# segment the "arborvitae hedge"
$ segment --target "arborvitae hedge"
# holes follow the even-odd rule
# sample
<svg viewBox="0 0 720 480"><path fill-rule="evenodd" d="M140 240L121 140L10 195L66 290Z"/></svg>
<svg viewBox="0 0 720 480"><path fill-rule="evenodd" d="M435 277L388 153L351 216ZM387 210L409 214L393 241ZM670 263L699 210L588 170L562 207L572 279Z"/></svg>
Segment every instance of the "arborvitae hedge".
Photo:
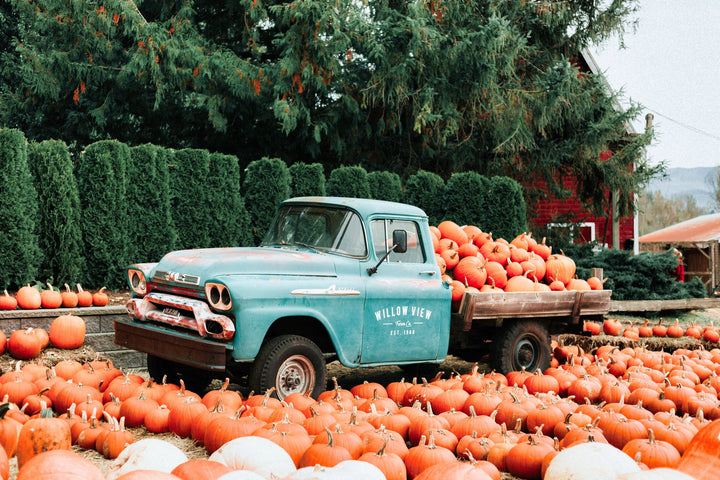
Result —
<svg viewBox="0 0 720 480"><path fill-rule="evenodd" d="M210 163L207 181L207 203L212 206L209 212L209 219L211 223L210 247L231 247L249 244L249 215L245 207L240 188L240 178L238 158L234 156L217 153L212 153L209 158Z"/></svg>
<svg viewBox="0 0 720 480"><path fill-rule="evenodd" d="M492 229L493 237L511 240L517 235L527 231L527 221L526 206L521 185L509 177L496 176L489 179L489 190L484 207L485 224Z"/></svg>
<svg viewBox="0 0 720 480"><path fill-rule="evenodd" d="M132 148L128 171L127 204L129 223L129 262L156 262L166 253L174 249L177 236L170 209L170 193L168 163L168 156L173 154L162 147L146 144Z"/></svg>
<svg viewBox="0 0 720 480"><path fill-rule="evenodd" d="M326 182L323 165L319 163L307 164L303 162L297 162L289 166L289 171L291 180L290 185L291 197L312 196L326 196Z"/></svg>
<svg viewBox="0 0 720 480"><path fill-rule="evenodd" d="M9 288L16 288L36 279L41 256L38 240L36 219L38 215L37 195L33 183L33 178L28 166L26 140L23 133L19 130L2 128L0 132L0 211L0 223L2 230L0 237L0 287Z"/></svg>
<svg viewBox="0 0 720 480"><path fill-rule="evenodd" d="M395 173L387 171L375 171L368 173L367 178L370 190L371 198L381 200L396 202L400 202L402 198L402 184L400 176Z"/></svg>
<svg viewBox="0 0 720 480"><path fill-rule="evenodd" d="M211 233L209 215L213 206L208 203L206 186L209 167L209 151L200 149L184 149L175 152L169 160L171 203L172 219L178 234L177 243L178 249L185 249L204 248L209 246Z"/></svg>
<svg viewBox="0 0 720 480"><path fill-rule="evenodd" d="M84 247L80 220L81 216L79 191L73 165L67 145L63 141L47 140L42 142L29 144L28 162L33 175L38 196L39 216L39 246L43 253L43 259L38 272L38 280L52 280L53 285L62 286L65 282L73 286L78 282L85 282L83 276L86 272L84 257Z"/></svg>
<svg viewBox="0 0 720 480"><path fill-rule="evenodd" d="M82 233L84 241L87 266L86 283L94 287L106 286L110 289L126 285L125 272L128 261L129 222L127 216L126 179L127 167L130 160L130 150L127 145L116 141L99 141L86 147L78 168L78 184L80 196Z"/></svg>
<svg viewBox="0 0 720 480"><path fill-rule="evenodd" d="M429 171L420 170L415 174L410 176L405 183L405 189L403 199L404 202L418 207L425 211L429 218L430 225L438 225L444 218L444 209L443 200L445 196L446 186L444 180L438 175Z"/></svg>
<svg viewBox="0 0 720 480"><path fill-rule="evenodd" d="M243 185L245 205L250 217L250 221L253 245L258 245L265 236L279 204L290 197L290 174L287 165L281 159L264 157L260 160L253 161L248 166Z"/></svg>
<svg viewBox="0 0 720 480"><path fill-rule="evenodd" d="M361 166L342 166L332 170L327 185L327 192L329 196L364 198L371 198L370 190L367 171Z"/></svg>
<svg viewBox="0 0 720 480"><path fill-rule="evenodd" d="M450 220L460 225L472 224L487 232L495 232L495 225L487 222L486 209L490 187L490 180L476 172L462 172L453 174L448 180L443 201L444 207L444 220Z"/></svg>

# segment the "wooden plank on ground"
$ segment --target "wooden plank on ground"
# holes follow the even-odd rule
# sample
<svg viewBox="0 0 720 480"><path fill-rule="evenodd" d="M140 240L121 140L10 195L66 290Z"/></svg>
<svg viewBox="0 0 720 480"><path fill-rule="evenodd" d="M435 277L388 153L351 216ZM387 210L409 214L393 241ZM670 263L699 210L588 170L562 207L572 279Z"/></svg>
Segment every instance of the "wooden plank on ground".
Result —
<svg viewBox="0 0 720 480"><path fill-rule="evenodd" d="M692 299L660 300L614 301L610 301L609 311L615 313L653 312L657 312L669 310L695 310L713 308L720 308L720 298L694 298Z"/></svg>

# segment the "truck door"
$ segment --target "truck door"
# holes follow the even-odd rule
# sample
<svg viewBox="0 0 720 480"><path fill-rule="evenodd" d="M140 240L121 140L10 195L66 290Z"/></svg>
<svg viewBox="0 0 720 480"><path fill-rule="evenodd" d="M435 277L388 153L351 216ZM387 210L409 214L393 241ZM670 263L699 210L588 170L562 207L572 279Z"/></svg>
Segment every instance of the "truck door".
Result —
<svg viewBox="0 0 720 480"><path fill-rule="evenodd" d="M367 267L374 267L391 246L393 230L401 229L407 231L408 247L405 253L392 252L372 276L364 269L362 273L366 275L366 297L361 364L429 361L446 357L449 331L450 315L449 290L443 287L439 270L434 259L434 253L424 245L419 224L413 221L388 218L377 218L370 221L372 245Z"/></svg>

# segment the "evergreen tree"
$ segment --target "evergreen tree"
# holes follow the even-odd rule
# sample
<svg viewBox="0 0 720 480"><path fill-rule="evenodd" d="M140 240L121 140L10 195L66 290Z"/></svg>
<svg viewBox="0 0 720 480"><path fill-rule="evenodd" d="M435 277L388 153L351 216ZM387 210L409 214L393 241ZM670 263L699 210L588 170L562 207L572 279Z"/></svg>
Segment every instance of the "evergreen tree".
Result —
<svg viewBox="0 0 720 480"><path fill-rule="evenodd" d="M88 266L86 282L93 288L107 287L115 288L126 285L125 270L129 262L129 247L128 238L129 224L127 216L127 167L130 160L130 150L128 146L117 141L98 141L86 147L78 167L78 183L81 212L81 226L84 243L85 258Z"/></svg>
<svg viewBox="0 0 720 480"><path fill-rule="evenodd" d="M368 173L367 177L370 190L370 197L376 199L398 202L401 200L402 194L402 183L399 175L396 173L385 171L376 171Z"/></svg>
<svg viewBox="0 0 720 480"><path fill-rule="evenodd" d="M73 170L73 165L67 145L63 142L49 140L38 143L31 143L29 150L29 165L34 177L35 188L38 194L39 216L39 246L43 253L43 261L40 265L39 272L40 279L52 279L53 285L62 286L65 282L72 285L85 280L81 277L86 272L83 250L83 242L81 224L80 200L77 182Z"/></svg>
<svg viewBox="0 0 720 480"><path fill-rule="evenodd" d="M487 232L495 232L495 216L488 211L491 200L491 183L488 178L475 172L460 172L452 175L447 183L443 202L445 206L443 220L450 220L460 225L472 224ZM505 208L504 203L500 208Z"/></svg>
<svg viewBox="0 0 720 480"><path fill-rule="evenodd" d="M14 51L2 57L4 71L14 76L4 84L0 115L5 125L18 125L32 140L53 137L85 145L97 139L115 138L133 145L147 141L181 147L203 148L238 156L241 167L262 156L283 158L289 165L298 160L318 159L329 171L342 165L358 165L370 171L388 170L407 178L422 168L448 179L453 172L474 171L486 176L506 175L527 186L542 178L554 196L564 194L563 177L577 177L577 196L596 213L608 212L607 189L619 190L622 215L632 211L634 193L664 166L651 167L641 154L653 133L628 136L625 127L641 112L637 104L618 112L618 96L609 91L603 76L581 72L579 52L630 27L638 0L554 2L442 0L417 2L376 0L331 3L321 0L255 0L174 2L107 0L100 6L94 1L9 0L18 21L18 36ZM526 194L532 201L543 192L530 190Z"/></svg>
<svg viewBox="0 0 720 480"><path fill-rule="evenodd" d="M245 208L240 189L240 177L237 157L215 153L209 155L210 166L208 174L207 187L207 203L212 206L209 212L211 235L209 247L231 247L240 245L248 241L245 237L249 227L249 214Z"/></svg>
<svg viewBox="0 0 720 480"><path fill-rule="evenodd" d="M289 171L291 179L291 197L310 196L326 196L326 182L323 165L319 163L308 164L304 162L296 162L289 166Z"/></svg>
<svg viewBox="0 0 720 480"><path fill-rule="evenodd" d="M445 219L444 202L446 187L444 180L437 174L423 170L419 170L416 174L410 176L405 183L404 202L418 207L425 211L428 216L430 225L437 225Z"/></svg>
<svg viewBox="0 0 720 480"><path fill-rule="evenodd" d="M170 195L169 176L167 156L172 154L165 149L151 144L146 144L131 148L130 163L128 169L127 205L129 224L128 236L129 242L129 262L156 262L165 254L174 249L177 236L170 209Z"/></svg>
<svg viewBox="0 0 720 480"><path fill-rule="evenodd" d="M210 247L212 233L210 215L214 206L209 204L208 199L207 185L210 159L208 150L200 149L184 149L175 152L169 159L171 214L178 235L176 248L185 249Z"/></svg>
<svg viewBox="0 0 720 480"><path fill-rule="evenodd" d="M364 198L371 198L370 189L367 172L362 166L342 166L332 170L327 185L327 191L329 196Z"/></svg>
<svg viewBox="0 0 720 480"><path fill-rule="evenodd" d="M0 224L2 228L0 236L0 286L7 288L19 287L36 279L42 253L39 247L37 224L38 211L37 194L34 188L32 175L28 166L26 139L20 130L1 128L0 133L0 169L3 173L0 177Z"/></svg>
<svg viewBox="0 0 720 480"><path fill-rule="evenodd" d="M484 206L484 212L487 218L484 223L487 229L491 229L495 238L503 238L511 240L520 233L527 232L527 211L522 188L515 180L507 177L496 176L489 179L489 191Z"/></svg>
<svg viewBox="0 0 720 480"><path fill-rule="evenodd" d="M258 245L264 237L273 219L279 204L290 197L290 175L288 167L283 160L276 158L265 158L249 163L243 186L245 204L249 214L252 234L252 245Z"/></svg>

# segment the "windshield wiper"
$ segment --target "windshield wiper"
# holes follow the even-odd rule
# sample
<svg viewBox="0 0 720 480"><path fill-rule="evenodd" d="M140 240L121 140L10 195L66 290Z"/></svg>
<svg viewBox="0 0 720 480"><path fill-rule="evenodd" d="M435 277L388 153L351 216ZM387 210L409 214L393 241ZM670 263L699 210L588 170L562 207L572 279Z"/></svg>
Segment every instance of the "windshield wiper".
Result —
<svg viewBox="0 0 720 480"><path fill-rule="evenodd" d="M298 246L304 248L311 250L315 252L319 252L319 249L315 246L308 244L300 242L292 242L291 246L292 245Z"/></svg>

